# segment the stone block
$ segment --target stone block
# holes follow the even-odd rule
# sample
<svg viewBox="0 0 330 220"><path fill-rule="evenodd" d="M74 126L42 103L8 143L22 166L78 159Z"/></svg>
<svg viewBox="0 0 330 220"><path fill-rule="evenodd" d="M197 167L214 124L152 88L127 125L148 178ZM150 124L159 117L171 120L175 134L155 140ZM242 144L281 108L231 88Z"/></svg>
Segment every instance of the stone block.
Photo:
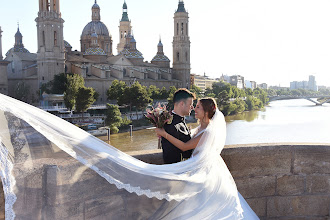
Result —
<svg viewBox="0 0 330 220"><path fill-rule="evenodd" d="M310 175L306 177L306 188L307 192L312 194L317 193L330 193L330 175Z"/></svg>
<svg viewBox="0 0 330 220"><path fill-rule="evenodd" d="M305 178L304 176L294 175L283 175L285 176L281 176L277 177L277 194L280 195L299 195L304 193L305 189Z"/></svg>
<svg viewBox="0 0 330 220"><path fill-rule="evenodd" d="M330 150L329 146L296 146L294 151L294 155L293 172L296 174L316 174L314 173L330 174Z"/></svg>
<svg viewBox="0 0 330 220"><path fill-rule="evenodd" d="M236 184L239 192L241 193L244 198L251 198L267 196L271 196L275 195L276 179L276 177L272 176L267 176L263 177L256 177L235 179Z"/></svg>
<svg viewBox="0 0 330 220"><path fill-rule="evenodd" d="M266 197L262 197L264 198L256 198L246 199L247 202L251 208L256 214L259 218L264 217L266 217L266 211L267 201Z"/></svg>
<svg viewBox="0 0 330 220"><path fill-rule="evenodd" d="M221 154L234 178L240 177L257 176L279 175L290 174L291 168L291 156L292 158L291 148L287 146L260 146L256 147L249 147L227 148L223 150L222 154Z"/></svg>
<svg viewBox="0 0 330 220"><path fill-rule="evenodd" d="M282 217L293 217L297 216L312 217L329 217L330 197L325 195L305 195L303 196L277 196L268 198L267 207L267 217L275 217L277 218Z"/></svg>
<svg viewBox="0 0 330 220"><path fill-rule="evenodd" d="M5 219L5 203L4 196L3 187L1 179L0 180L0 220Z"/></svg>

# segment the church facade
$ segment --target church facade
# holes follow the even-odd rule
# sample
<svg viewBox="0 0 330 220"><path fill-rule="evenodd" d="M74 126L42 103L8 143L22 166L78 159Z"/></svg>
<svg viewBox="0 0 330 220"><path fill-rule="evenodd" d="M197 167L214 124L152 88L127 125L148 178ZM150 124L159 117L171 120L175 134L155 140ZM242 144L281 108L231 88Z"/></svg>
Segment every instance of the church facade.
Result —
<svg viewBox="0 0 330 220"><path fill-rule="evenodd" d="M177 10L174 14L173 59L173 68L170 67L170 59L164 54L161 39L155 47L156 54L150 62L144 61L143 53L138 50L137 43L132 33L131 21L128 17L126 1L124 2L122 16L119 26L119 41L116 47L116 55L114 55L112 38L107 27L101 20L101 9L96 0L91 9L92 19L83 29L80 39L81 51L72 51L72 46L63 38L63 26L64 22L60 10L60 0L39 0L39 11L36 19L38 48L37 53L31 53L23 46L23 36L18 29L15 35L15 44L6 54L4 60L0 58L0 75L2 80L4 75L8 77L7 94L15 98L15 89L20 83L29 86L29 97L28 102L32 102L42 84L50 82L57 73L73 73L83 76L86 86L94 88L100 95L98 103L106 102L106 92L114 80L121 80L130 85L136 81L146 86L154 85L160 88L174 86L178 88L182 87L189 88L190 84L190 41L188 32L189 22L188 14L185 9L183 1L179 1ZM1 41L1 28L0 30L0 43Z"/></svg>

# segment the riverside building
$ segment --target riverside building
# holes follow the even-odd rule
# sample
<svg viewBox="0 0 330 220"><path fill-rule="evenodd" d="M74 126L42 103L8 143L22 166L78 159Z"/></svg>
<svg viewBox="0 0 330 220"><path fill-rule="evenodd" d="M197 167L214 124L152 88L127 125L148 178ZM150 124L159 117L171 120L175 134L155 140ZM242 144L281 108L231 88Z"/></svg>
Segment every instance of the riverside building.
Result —
<svg viewBox="0 0 330 220"><path fill-rule="evenodd" d="M116 56L113 47L113 42L108 27L101 21L101 9L96 0L91 9L91 21L83 28L80 39L80 51L72 51L72 47L69 42L65 41L63 36L64 28L64 20L61 15L60 6L60 0L39 0L39 11L36 20L38 49L36 53L32 53L23 46L23 36L18 27L15 37L15 45L5 55L4 61L0 58L0 92L7 91L9 95L15 97L15 88L23 84L29 91L27 102L35 104L36 97L41 85L51 81L56 74L65 73L79 74L84 78L86 86L94 88L100 95L96 103L105 103L107 98L106 91L111 85L113 80L121 80L129 85L137 81L146 86L155 85L160 88L169 88L170 86L190 88L190 50L189 23L188 13L184 6L184 2L180 0L174 16L173 57L172 64L174 68L170 67L170 60L164 53L161 38L155 48L155 55L150 62L144 61L143 55L133 34L131 21L128 16L128 7L125 1L123 4L122 13L118 32L120 37L116 49ZM0 43L1 41L1 29L0 31ZM8 81L4 76L8 77Z"/></svg>

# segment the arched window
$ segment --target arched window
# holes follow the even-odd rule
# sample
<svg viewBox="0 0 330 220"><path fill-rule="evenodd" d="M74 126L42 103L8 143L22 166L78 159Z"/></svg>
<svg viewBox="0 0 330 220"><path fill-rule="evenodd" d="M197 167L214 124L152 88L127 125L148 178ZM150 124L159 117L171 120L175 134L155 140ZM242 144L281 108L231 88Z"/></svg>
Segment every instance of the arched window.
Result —
<svg viewBox="0 0 330 220"><path fill-rule="evenodd" d="M45 32L43 30L42 35L42 42L43 42L42 46L45 46Z"/></svg>
<svg viewBox="0 0 330 220"><path fill-rule="evenodd" d="M177 22L177 35L179 35L179 24Z"/></svg>
<svg viewBox="0 0 330 220"><path fill-rule="evenodd" d="M180 58L179 53L178 51L177 53L177 60L178 62Z"/></svg>
<svg viewBox="0 0 330 220"><path fill-rule="evenodd" d="M188 53L186 51L185 56L187 62L188 60Z"/></svg>
<svg viewBox="0 0 330 220"><path fill-rule="evenodd" d="M58 32L54 31L54 46L57 46L57 33Z"/></svg>
<svg viewBox="0 0 330 220"><path fill-rule="evenodd" d="M183 35L184 31L183 33L184 30L184 26L182 22L181 24L181 35Z"/></svg>
<svg viewBox="0 0 330 220"><path fill-rule="evenodd" d="M188 23L186 23L186 34L188 37Z"/></svg>
<svg viewBox="0 0 330 220"><path fill-rule="evenodd" d="M48 12L50 9L50 0L47 0L46 8Z"/></svg>
<svg viewBox="0 0 330 220"><path fill-rule="evenodd" d="M123 33L121 31L121 38L123 38Z"/></svg>
<svg viewBox="0 0 330 220"><path fill-rule="evenodd" d="M54 0L53 3L53 10L56 11L56 0Z"/></svg>

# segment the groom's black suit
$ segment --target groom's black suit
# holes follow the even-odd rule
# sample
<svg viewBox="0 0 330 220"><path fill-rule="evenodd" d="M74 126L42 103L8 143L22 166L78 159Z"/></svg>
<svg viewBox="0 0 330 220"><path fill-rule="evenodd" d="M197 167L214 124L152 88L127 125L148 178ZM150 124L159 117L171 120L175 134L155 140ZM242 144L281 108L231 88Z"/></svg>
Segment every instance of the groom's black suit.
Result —
<svg viewBox="0 0 330 220"><path fill-rule="evenodd" d="M184 117L182 117L178 115L173 112L173 119L171 124L165 124L164 127L165 131L169 134L182 141L185 142L189 141L191 139L190 132L186 125ZM184 152L179 149L172 144L166 139L162 137L162 142L163 156L164 162L165 164L169 164L173 163L180 162L182 158L190 158L191 155L193 150L184 151Z"/></svg>

